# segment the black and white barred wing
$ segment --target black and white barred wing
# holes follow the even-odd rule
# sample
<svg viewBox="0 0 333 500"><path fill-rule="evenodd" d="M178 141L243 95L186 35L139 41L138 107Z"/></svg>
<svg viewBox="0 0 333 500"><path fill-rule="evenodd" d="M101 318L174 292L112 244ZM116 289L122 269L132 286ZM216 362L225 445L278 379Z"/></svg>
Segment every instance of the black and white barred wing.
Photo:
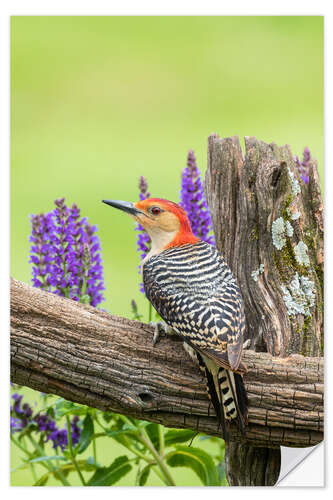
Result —
<svg viewBox="0 0 333 500"><path fill-rule="evenodd" d="M189 283L188 288L171 287L161 286L159 278L150 273L144 273L144 283L148 299L166 323L171 327L193 348L223 367L235 371L243 372L244 368L241 361L244 328L245 324L242 300L237 286L233 280L226 281L216 295L210 296L208 292L203 296L201 292L197 293ZM169 271L166 265L162 271L163 264L159 263L159 276L167 276Z"/></svg>
<svg viewBox="0 0 333 500"><path fill-rule="evenodd" d="M245 329L245 319L242 299L237 287L233 284L229 284L220 296L208 299L207 309L208 307L212 317L207 327L206 323L202 324L199 329L208 328L209 334L205 355L226 368L230 368L234 371L244 372L245 369L241 362L242 348Z"/></svg>

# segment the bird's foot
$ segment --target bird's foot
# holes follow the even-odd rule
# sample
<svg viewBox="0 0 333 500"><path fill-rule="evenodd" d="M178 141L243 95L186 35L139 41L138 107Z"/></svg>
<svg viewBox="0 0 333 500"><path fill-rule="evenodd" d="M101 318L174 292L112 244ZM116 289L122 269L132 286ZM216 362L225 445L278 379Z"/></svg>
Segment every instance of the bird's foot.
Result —
<svg viewBox="0 0 333 500"><path fill-rule="evenodd" d="M149 324L154 327L153 345L154 347L159 340L161 336L168 335L174 335L175 333L171 327L164 322L160 321L156 323L155 323L151 321Z"/></svg>
<svg viewBox="0 0 333 500"><path fill-rule="evenodd" d="M247 339L243 344L243 349L245 350L250 348L251 343L251 339Z"/></svg>

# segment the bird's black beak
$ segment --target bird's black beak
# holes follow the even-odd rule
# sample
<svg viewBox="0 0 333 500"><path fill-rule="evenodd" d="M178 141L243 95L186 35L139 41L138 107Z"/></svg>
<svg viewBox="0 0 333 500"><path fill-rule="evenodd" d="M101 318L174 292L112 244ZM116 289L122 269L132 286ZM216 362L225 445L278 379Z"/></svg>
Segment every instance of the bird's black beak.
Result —
<svg viewBox="0 0 333 500"><path fill-rule="evenodd" d="M135 216L141 213L141 211L135 208L134 204L131 202L122 201L118 200L102 200L104 204L105 203L113 207L121 210L131 215Z"/></svg>

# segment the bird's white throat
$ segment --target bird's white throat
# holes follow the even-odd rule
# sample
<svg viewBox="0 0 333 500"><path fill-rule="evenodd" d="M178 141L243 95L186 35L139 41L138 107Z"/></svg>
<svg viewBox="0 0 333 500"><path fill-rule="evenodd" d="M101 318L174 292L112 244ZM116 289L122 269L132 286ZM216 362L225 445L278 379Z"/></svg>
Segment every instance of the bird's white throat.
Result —
<svg viewBox="0 0 333 500"><path fill-rule="evenodd" d="M142 265L153 256L161 252L167 245L171 243L176 236L179 230L175 231L167 232L155 227L150 227L147 231L152 243L151 249L142 262Z"/></svg>

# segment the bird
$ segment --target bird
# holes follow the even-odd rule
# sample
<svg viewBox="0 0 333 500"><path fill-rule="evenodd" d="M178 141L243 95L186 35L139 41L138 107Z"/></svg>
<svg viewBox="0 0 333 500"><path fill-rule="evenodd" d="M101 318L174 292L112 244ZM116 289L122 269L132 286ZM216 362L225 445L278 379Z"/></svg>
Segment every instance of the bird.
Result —
<svg viewBox="0 0 333 500"><path fill-rule="evenodd" d="M135 203L117 200L101 200L106 204L127 213L144 228L151 240L151 249L142 262L143 283L146 296L163 321L156 324L153 342L155 346L161 332L178 335L183 341L184 348L198 365L207 382L207 392L215 411L225 442L229 441L230 424L235 421L240 431L244 435L247 421L248 405L247 395L242 376L247 370L241 359L245 329L244 305L240 290L227 263L216 247L200 239L193 234L189 220L184 209L178 204L162 198L148 198Z"/></svg>

